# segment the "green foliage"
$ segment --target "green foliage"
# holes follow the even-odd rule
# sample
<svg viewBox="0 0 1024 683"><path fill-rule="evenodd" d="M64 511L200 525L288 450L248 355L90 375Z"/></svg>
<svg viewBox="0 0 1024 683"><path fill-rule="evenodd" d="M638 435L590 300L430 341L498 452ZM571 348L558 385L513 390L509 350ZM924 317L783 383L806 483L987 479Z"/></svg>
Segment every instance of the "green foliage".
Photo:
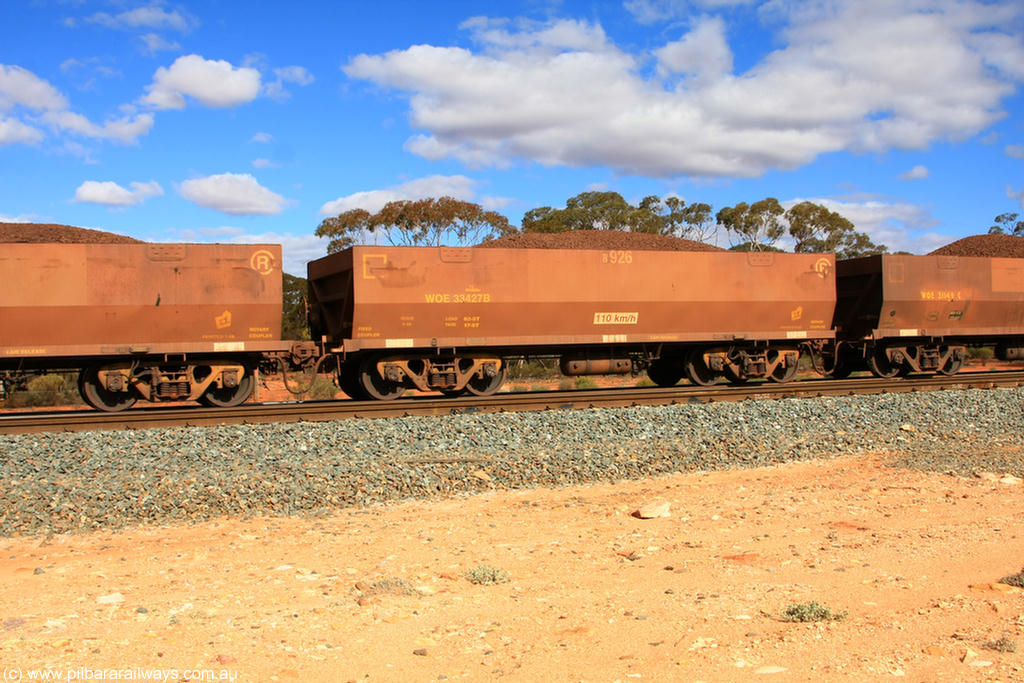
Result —
<svg viewBox="0 0 1024 683"><path fill-rule="evenodd" d="M508 366L508 378L513 380L524 379L548 379L557 377L560 374L558 369L557 362L546 361L539 359L527 360L518 360L511 362Z"/></svg>
<svg viewBox="0 0 1024 683"><path fill-rule="evenodd" d="M330 238L328 253L335 253L355 244L383 235L388 243L394 245L420 245L435 246L450 244L466 246L514 232L506 217L492 211L485 211L480 205L446 197L390 202L374 215L363 209L354 209L326 219L318 226L315 235Z"/></svg>
<svg viewBox="0 0 1024 683"><path fill-rule="evenodd" d="M310 340L310 331L306 314L307 302L306 298L307 288L307 281L303 278L283 273L282 289L283 293L282 318L282 339L291 340Z"/></svg>
<svg viewBox="0 0 1024 683"><path fill-rule="evenodd" d="M748 252L755 251L764 252L787 253L782 249L773 245L756 245L749 242L742 242L731 246L728 251L737 252Z"/></svg>
<svg viewBox="0 0 1024 683"><path fill-rule="evenodd" d="M639 388L646 387L653 387L658 385L648 377L644 376L635 382L635 386Z"/></svg>
<svg viewBox="0 0 1024 683"><path fill-rule="evenodd" d="M848 615L848 611L834 612L831 609L816 602L811 602L791 604L782 612L782 620L791 622L843 621Z"/></svg>
<svg viewBox="0 0 1024 683"><path fill-rule="evenodd" d="M524 232L558 233L576 230L598 229L669 235L704 241L713 234L715 226L711 217L711 207L707 204L694 204L687 206L683 200L677 197L667 197L663 199L655 195L647 196L635 206L630 204L619 193L590 191L579 194L567 200L565 209L556 209L547 206L529 210L523 217L522 228Z"/></svg>
<svg viewBox="0 0 1024 683"><path fill-rule="evenodd" d="M1008 234L1016 236L1024 236L1024 220L1019 220L1019 214L1015 213L1004 213L997 216L994 220L994 225L989 228L989 234Z"/></svg>
<svg viewBox="0 0 1024 683"><path fill-rule="evenodd" d="M1002 578L999 582L1000 583L1021 588L1024 588L1024 567L1020 572Z"/></svg>
<svg viewBox="0 0 1024 683"><path fill-rule="evenodd" d="M554 233L585 229L630 230L634 223L633 213L637 210L615 192L600 192L592 191L582 193L567 200L565 209L553 209L549 207L540 207L527 212L524 216L522 226L523 232L533 232Z"/></svg>
<svg viewBox="0 0 1024 683"><path fill-rule="evenodd" d="M991 360L994 356L994 350L990 347L985 346L981 347L968 347L967 356L970 359L985 361Z"/></svg>
<svg viewBox="0 0 1024 683"><path fill-rule="evenodd" d="M18 388L11 392L4 403L7 408L43 407L83 404L77 389L77 377L72 373L55 373L35 376L29 379L25 388Z"/></svg>
<svg viewBox="0 0 1024 683"><path fill-rule="evenodd" d="M576 382L573 378L569 377L563 377L559 380L558 389L561 391L568 391L573 390L577 388Z"/></svg>
<svg viewBox="0 0 1024 683"><path fill-rule="evenodd" d="M334 399L340 391L338 387L330 376L322 375L317 375L312 384L309 390L299 395L299 399L316 400L323 400ZM303 382L309 381L303 378Z"/></svg>
<svg viewBox="0 0 1024 683"><path fill-rule="evenodd" d="M473 584L482 585L489 585L509 582L510 578L508 572L502 569L493 567L485 564L481 564L469 570L465 574L466 578Z"/></svg>
<svg viewBox="0 0 1024 683"><path fill-rule="evenodd" d="M356 590L359 591L360 597L367 598L384 595L415 595L416 592L406 579L389 577L384 577L375 581L371 584L365 585L361 582L356 585Z"/></svg>
<svg viewBox="0 0 1024 683"><path fill-rule="evenodd" d="M586 376L579 376L575 378L575 389L593 389L598 387L597 383L592 377Z"/></svg>
<svg viewBox="0 0 1024 683"><path fill-rule="evenodd" d="M885 245L875 245L866 234L857 232L853 223L844 217L824 206L805 201L795 205L784 213L789 225L789 233L796 242L794 250L797 253L811 253L834 252L840 260L886 252Z"/></svg>
<svg viewBox="0 0 1024 683"><path fill-rule="evenodd" d="M761 251L770 247L785 234L784 211L777 199L769 197L750 205L742 202L733 207L725 207L716 214L716 219L737 242L750 245L748 251Z"/></svg>

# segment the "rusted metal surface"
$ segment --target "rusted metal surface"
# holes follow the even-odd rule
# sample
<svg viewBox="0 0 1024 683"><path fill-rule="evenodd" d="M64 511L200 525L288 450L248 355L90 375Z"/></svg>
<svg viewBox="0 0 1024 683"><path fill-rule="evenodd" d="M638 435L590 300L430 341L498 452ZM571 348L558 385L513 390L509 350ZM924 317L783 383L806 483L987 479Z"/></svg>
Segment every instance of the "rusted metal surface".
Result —
<svg viewBox="0 0 1024 683"><path fill-rule="evenodd" d="M321 333L348 351L371 349L494 347L590 344L625 344L751 340L830 339L835 300L834 261L833 255L753 253L378 247L360 246L308 264L315 337Z"/></svg>
<svg viewBox="0 0 1024 683"><path fill-rule="evenodd" d="M273 245L141 244L39 244L5 244L0 254L0 365L31 367L33 359L44 358L179 353L244 352L281 348L281 246Z"/></svg>
<svg viewBox="0 0 1024 683"><path fill-rule="evenodd" d="M1005 336L1024 336L1024 259L941 256L882 255L840 262L836 265L838 294L836 321L839 336L852 339L974 337L979 342Z"/></svg>

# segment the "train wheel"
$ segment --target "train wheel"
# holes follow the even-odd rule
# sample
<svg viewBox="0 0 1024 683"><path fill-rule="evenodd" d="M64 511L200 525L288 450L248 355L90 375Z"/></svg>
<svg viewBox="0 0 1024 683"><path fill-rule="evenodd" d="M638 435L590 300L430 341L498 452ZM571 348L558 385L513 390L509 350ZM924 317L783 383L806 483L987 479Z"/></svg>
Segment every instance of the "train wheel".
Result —
<svg viewBox="0 0 1024 683"><path fill-rule="evenodd" d="M232 388L225 387L219 388L211 385L197 400L200 404L210 407L220 407L224 408L237 406L244 402L252 395L255 385L255 375L247 368L244 375L240 378L236 386Z"/></svg>
<svg viewBox="0 0 1024 683"><path fill-rule="evenodd" d="M83 369L79 374L78 382L80 395L87 404L98 410L106 412L118 412L129 408L135 404L137 399L130 391L118 392L113 392L106 389L99 380L98 373L101 367L97 365Z"/></svg>
<svg viewBox="0 0 1024 683"><path fill-rule="evenodd" d="M852 366L847 363L837 362L836 364L828 374L832 379L845 379L849 377L853 371Z"/></svg>
<svg viewBox="0 0 1024 683"><path fill-rule="evenodd" d="M683 375L683 369L680 363L672 359L661 358L651 362L647 369L648 378L657 385L661 387L669 387L674 386L679 382Z"/></svg>
<svg viewBox="0 0 1024 683"><path fill-rule="evenodd" d="M964 361L962 357L956 358L952 354L944 366L938 369L938 373L949 376L957 374L963 366Z"/></svg>
<svg viewBox="0 0 1024 683"><path fill-rule="evenodd" d="M487 396L492 395L498 391L504 382L507 374L506 366L503 362L501 367L493 377L478 377L474 376L467 384L465 388L470 393L477 396Z"/></svg>
<svg viewBox="0 0 1024 683"><path fill-rule="evenodd" d="M352 361L342 363L338 373L338 383L343 392L351 399L356 400L368 400L370 397L363 388L360 380L359 369L358 365Z"/></svg>
<svg viewBox="0 0 1024 683"><path fill-rule="evenodd" d="M381 376L376 367L377 359L373 357L368 357L362 363L360 367L359 382L360 386L370 398L387 401L396 399L404 393L405 389L400 383L389 380Z"/></svg>
<svg viewBox="0 0 1024 683"><path fill-rule="evenodd" d="M698 349L690 352L685 365L686 374L692 383L702 386L709 386L715 384L718 379L718 373L708 367L704 360L702 350Z"/></svg>
<svg viewBox="0 0 1024 683"><path fill-rule="evenodd" d="M900 374L903 364L893 364L883 348L879 348L872 351L867 358L867 365L869 370L877 377L886 379L895 377Z"/></svg>

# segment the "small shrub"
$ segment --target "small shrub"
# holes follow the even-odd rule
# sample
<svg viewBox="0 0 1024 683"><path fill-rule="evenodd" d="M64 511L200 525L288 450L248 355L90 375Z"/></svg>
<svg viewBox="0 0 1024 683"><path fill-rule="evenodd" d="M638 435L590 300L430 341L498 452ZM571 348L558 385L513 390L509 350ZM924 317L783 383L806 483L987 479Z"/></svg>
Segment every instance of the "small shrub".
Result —
<svg viewBox="0 0 1024 683"><path fill-rule="evenodd" d="M304 398L319 400L334 399L340 390L331 377L322 375L318 375L314 381L310 389L301 396Z"/></svg>
<svg viewBox="0 0 1024 683"><path fill-rule="evenodd" d="M1004 635L997 640L988 642L983 644L983 648L1005 653L1011 653L1016 652L1017 647L1015 642Z"/></svg>
<svg viewBox="0 0 1024 683"><path fill-rule="evenodd" d="M466 578L472 583L478 585L488 585L504 583L511 581L509 575L505 570L481 564L469 570L465 574Z"/></svg>
<svg viewBox="0 0 1024 683"><path fill-rule="evenodd" d="M544 385L540 384L534 384L529 386L529 392L534 392L547 391L548 387Z"/></svg>
<svg viewBox="0 0 1024 683"><path fill-rule="evenodd" d="M1024 567L1020 572L1002 578L999 582L1000 583L1020 588L1024 588Z"/></svg>
<svg viewBox="0 0 1024 683"><path fill-rule="evenodd" d="M649 377L645 376L638 380L635 384L636 387L651 387L658 386Z"/></svg>
<svg viewBox="0 0 1024 683"><path fill-rule="evenodd" d="M991 360L994 355L994 350L990 347L968 347L967 358L978 360L985 362Z"/></svg>
<svg viewBox="0 0 1024 683"><path fill-rule="evenodd" d="M559 380L558 389L562 391L567 391L572 390L576 388L576 381L569 377L564 377Z"/></svg>
<svg viewBox="0 0 1024 683"><path fill-rule="evenodd" d="M808 622L831 621L840 621L845 619L848 615L848 611L834 612L829 608L814 601L803 603L791 604L782 612L782 620L790 622Z"/></svg>
<svg viewBox="0 0 1024 683"><path fill-rule="evenodd" d="M382 595L414 595L415 591L411 585L404 579L398 578L385 577L375 581L371 584L367 585L359 584L356 586L362 597L370 597Z"/></svg>
<svg viewBox="0 0 1024 683"><path fill-rule="evenodd" d="M76 381L73 372L63 374L45 374L33 377L29 379L24 389L18 389L12 392L6 402L7 406L13 408L57 406L62 405L80 405L82 402L78 393Z"/></svg>
<svg viewBox="0 0 1024 683"><path fill-rule="evenodd" d="M575 389L592 389L597 388L597 384L595 380L591 377L587 376L580 376L575 379Z"/></svg>
<svg viewBox="0 0 1024 683"><path fill-rule="evenodd" d="M559 373L557 365L557 361L538 359L534 359L529 361L521 360L510 362L508 366L508 377L513 380L520 379L546 379L556 377Z"/></svg>

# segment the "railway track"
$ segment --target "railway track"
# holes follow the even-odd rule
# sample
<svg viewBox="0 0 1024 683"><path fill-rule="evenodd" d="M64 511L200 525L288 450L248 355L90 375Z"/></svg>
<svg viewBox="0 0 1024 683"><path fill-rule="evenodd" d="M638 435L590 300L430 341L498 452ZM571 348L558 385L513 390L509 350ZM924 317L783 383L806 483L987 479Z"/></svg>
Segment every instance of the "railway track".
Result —
<svg viewBox="0 0 1024 683"><path fill-rule="evenodd" d="M387 402L375 401L313 401L253 404L230 408L207 408L195 406L178 406L167 408L139 408L111 414L83 410L0 414L0 434L105 430L126 430L178 426L198 427L216 425L314 421L491 412L558 410L710 402L910 392L956 389L983 389L1024 386L1024 372L1019 371L964 372L954 376L925 375L894 379L861 378L840 380L816 379L780 384L770 382L704 387L685 385L667 388L622 388L497 394L489 397L434 398L424 397Z"/></svg>

